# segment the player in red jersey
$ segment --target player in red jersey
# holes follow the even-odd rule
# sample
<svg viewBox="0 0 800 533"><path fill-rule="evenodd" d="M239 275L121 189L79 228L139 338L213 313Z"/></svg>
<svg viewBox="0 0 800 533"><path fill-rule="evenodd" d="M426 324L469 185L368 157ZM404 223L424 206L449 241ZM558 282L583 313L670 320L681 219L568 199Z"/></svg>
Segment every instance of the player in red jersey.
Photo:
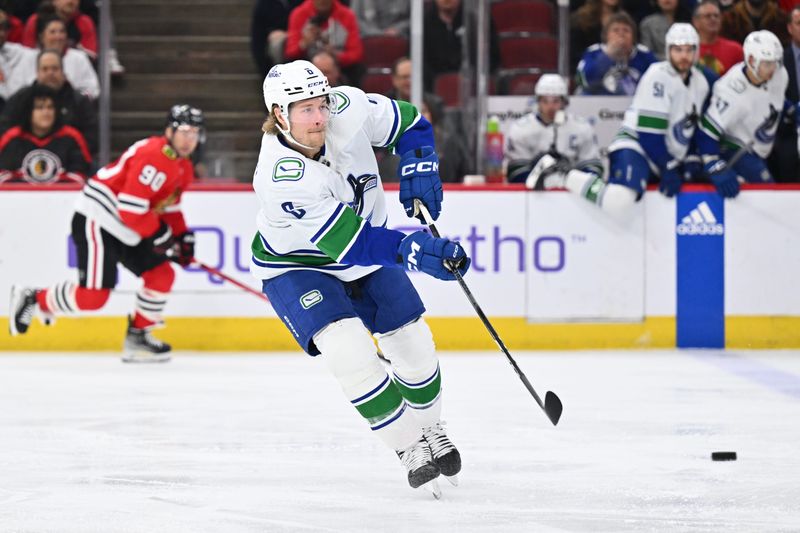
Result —
<svg viewBox="0 0 800 533"><path fill-rule="evenodd" d="M88 181L79 198L72 221L72 236L77 248L79 283L62 282L45 289L12 286L9 327L12 335L25 333L37 311L44 324L51 322L54 316L97 310L104 306L117 282L117 264L121 264L144 281L137 293L134 311L130 317L124 348L123 362L164 362L169 360L170 345L151 336L151 329L162 324L162 313L175 277L169 258L183 266L190 264L194 255L194 234L188 229L181 210L181 195L195 178L190 158L204 134L204 120L201 110L185 105L175 105L170 109L164 134L136 142L117 160L101 169Z"/></svg>

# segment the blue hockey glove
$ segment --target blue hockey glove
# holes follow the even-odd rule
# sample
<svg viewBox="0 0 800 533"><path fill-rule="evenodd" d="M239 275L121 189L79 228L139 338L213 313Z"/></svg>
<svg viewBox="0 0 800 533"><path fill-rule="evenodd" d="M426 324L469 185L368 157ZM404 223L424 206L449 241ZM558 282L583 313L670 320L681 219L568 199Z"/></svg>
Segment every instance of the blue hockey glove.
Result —
<svg viewBox="0 0 800 533"><path fill-rule="evenodd" d="M725 161L719 159L705 164L705 169L720 195L725 198L733 198L737 196L740 190L740 185L735 172L726 165Z"/></svg>
<svg viewBox="0 0 800 533"><path fill-rule="evenodd" d="M663 170L660 176L659 191L667 197L670 198L678 194L682 185L682 177L677 167L670 170Z"/></svg>
<svg viewBox="0 0 800 533"><path fill-rule="evenodd" d="M457 269L462 276L468 271L471 262L460 244L443 238L435 238L421 230L406 236L401 242L398 248L398 253L405 269L411 271L420 271L442 280L450 281L456 279L452 269Z"/></svg>
<svg viewBox="0 0 800 533"><path fill-rule="evenodd" d="M415 213L414 199L419 199L427 208L434 220L439 217L443 195L442 186L439 175L439 159L431 146L425 146L407 152L402 155L398 169L398 174L400 178L400 200L405 209L407 216L414 217Z"/></svg>

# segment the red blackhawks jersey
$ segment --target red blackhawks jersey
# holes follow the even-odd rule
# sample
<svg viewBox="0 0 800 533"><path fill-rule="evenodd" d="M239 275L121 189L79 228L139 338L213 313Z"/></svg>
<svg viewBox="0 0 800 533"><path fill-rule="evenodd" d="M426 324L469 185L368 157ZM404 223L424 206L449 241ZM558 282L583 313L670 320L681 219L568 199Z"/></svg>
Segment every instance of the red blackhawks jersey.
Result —
<svg viewBox="0 0 800 533"><path fill-rule="evenodd" d="M194 179L193 165L189 159L179 157L164 135L141 140L135 143L125 151L120 158L99 170L86 184L76 206L76 211L96 221L101 227L127 245L134 246L142 239L154 235L162 219L171 227L173 235L180 235L187 230L180 203L182 193Z"/></svg>

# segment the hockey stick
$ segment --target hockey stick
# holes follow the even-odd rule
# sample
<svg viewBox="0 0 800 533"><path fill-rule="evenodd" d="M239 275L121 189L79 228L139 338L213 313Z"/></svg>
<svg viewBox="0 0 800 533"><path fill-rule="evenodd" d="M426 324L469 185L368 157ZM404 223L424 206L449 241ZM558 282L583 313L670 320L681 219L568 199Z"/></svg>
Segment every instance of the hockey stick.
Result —
<svg viewBox="0 0 800 533"><path fill-rule="evenodd" d="M235 279L223 273L219 270L203 263L196 259L193 259L192 263L203 270L228 282L238 287L246 292L250 293L260 298L265 301L269 302L269 299L262 293L257 291Z"/></svg>
<svg viewBox="0 0 800 533"><path fill-rule="evenodd" d="M453 273L464 293L493 339L510 363L526 388L553 424L557 425L563 410L562 403L555 393L547 390L544 403L524 373L519 367L500 337L479 305L459 272L456 268L451 268ZM419 200L415 200L415 205L423 217L425 223L433 236L439 238L440 234L435 225L426 207Z"/></svg>

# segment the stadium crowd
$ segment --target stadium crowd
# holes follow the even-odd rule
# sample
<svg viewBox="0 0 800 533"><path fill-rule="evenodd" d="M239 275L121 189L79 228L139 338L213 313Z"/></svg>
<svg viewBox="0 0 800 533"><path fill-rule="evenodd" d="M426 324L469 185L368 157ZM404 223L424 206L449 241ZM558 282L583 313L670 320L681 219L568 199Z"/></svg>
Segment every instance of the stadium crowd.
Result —
<svg viewBox="0 0 800 533"><path fill-rule="evenodd" d="M798 54L800 50L800 0L572 0L569 9L569 62L572 75L566 81L569 94L631 96L649 66L666 58L665 35L674 22L691 23L700 37L698 65L711 85L743 58L742 44L748 33L765 28L775 34L783 45L789 80L786 98L795 104L798 99ZM97 74L97 2L93 0L1 0L0 11L0 152L22 135L40 150L47 150L65 126L93 158L88 173L96 169L97 141L97 100L100 89ZM263 77L276 63L308 58L327 75L332 85L353 85L396 98L409 98L411 63L408 58L410 3L379 0L254 0L249 46L256 70ZM460 80L463 59L475 64L474 49L464 56L462 48L465 25L475 25L474 17L465 15L462 0L430 0L425 3L423 84L425 92L424 109L437 129L443 181L457 182L475 170L462 139ZM532 96L542 75L558 71L558 10L555 0L495 0L490 3L489 63L491 75L490 94ZM769 165L778 181L800 181L794 113L784 112ZM82 175L82 170L62 167L60 173L32 177L30 168L50 168L46 165L13 168L19 158L2 157L0 180L45 183ZM52 129L30 131L31 114L42 101L42 86L51 88L56 114ZM396 158L391 154L378 153L384 179L393 180ZM124 72L114 53L108 53L112 73Z"/></svg>

